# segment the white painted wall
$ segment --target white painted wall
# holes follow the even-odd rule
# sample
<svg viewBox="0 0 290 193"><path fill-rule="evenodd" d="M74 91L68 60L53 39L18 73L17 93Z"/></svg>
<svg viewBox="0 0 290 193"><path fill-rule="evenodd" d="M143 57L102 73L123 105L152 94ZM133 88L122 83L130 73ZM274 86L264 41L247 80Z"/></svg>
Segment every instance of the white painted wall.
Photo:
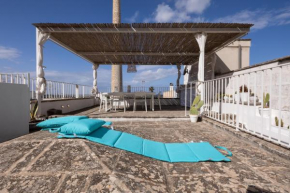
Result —
<svg viewBox="0 0 290 193"><path fill-rule="evenodd" d="M42 101L41 106L42 104L42 112L46 117L48 109L49 110L52 109L62 110L62 113L67 113L83 109L89 107L91 107L98 104L98 101L94 98L87 98L83 99L77 99L59 100L46 100Z"/></svg>
<svg viewBox="0 0 290 193"><path fill-rule="evenodd" d="M221 74L225 73L242 68L247 67L250 65L250 54L251 40L237 40L217 52L216 53L217 57L216 58L214 72L216 74ZM197 81L198 67L198 62L197 62L192 65L187 65L188 72L190 72L188 74L184 75L184 84L187 84L188 82ZM205 60L205 80L209 80L212 79L213 70L212 69L212 58L208 56Z"/></svg>
<svg viewBox="0 0 290 193"><path fill-rule="evenodd" d="M30 118L29 111L29 105L30 101L29 90L27 85L14 84L4 83L0 83L0 142L6 141L15 138L29 133L29 122Z"/></svg>

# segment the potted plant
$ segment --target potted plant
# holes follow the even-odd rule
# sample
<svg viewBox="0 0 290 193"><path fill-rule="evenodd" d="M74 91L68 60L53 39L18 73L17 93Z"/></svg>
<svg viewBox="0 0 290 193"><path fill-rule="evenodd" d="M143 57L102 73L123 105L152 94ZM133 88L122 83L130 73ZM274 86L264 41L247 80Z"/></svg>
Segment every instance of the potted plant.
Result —
<svg viewBox="0 0 290 193"><path fill-rule="evenodd" d="M153 91L155 90L153 86L151 86L150 88L149 86L149 91L151 92L155 92Z"/></svg>
<svg viewBox="0 0 290 193"><path fill-rule="evenodd" d="M284 123L282 119L280 121L278 117L275 117L275 126L272 126L272 132L273 130L275 134L276 132L276 136L279 132L279 129L281 129L281 140L286 140L286 142L288 138L290 133L289 132L288 130L290 127L289 125L288 128L284 127ZM279 126L280 123L280 128Z"/></svg>
<svg viewBox="0 0 290 193"><path fill-rule="evenodd" d="M243 102L241 103L248 102L248 87L246 85L242 85L242 87L241 85L239 89L240 93L240 96L241 100L239 100Z"/></svg>
<svg viewBox="0 0 290 193"><path fill-rule="evenodd" d="M204 103L201 99L200 101L201 97L200 96L196 96L190 109L190 116L191 122L196 123L198 119L199 113L200 108L203 106Z"/></svg>
<svg viewBox="0 0 290 193"><path fill-rule="evenodd" d="M263 97L263 103L262 105L264 106L260 107L259 108L259 113L262 117L262 115L264 116L268 116L268 118L270 114L269 109L270 97L269 93L265 94L264 92Z"/></svg>
<svg viewBox="0 0 290 193"><path fill-rule="evenodd" d="M224 101L227 102L231 102L232 100L233 95L225 94L224 97Z"/></svg>
<svg viewBox="0 0 290 193"><path fill-rule="evenodd" d="M250 103L254 103L255 101L258 102L258 99L256 95L255 97L255 95L250 89L250 98L249 99Z"/></svg>
<svg viewBox="0 0 290 193"><path fill-rule="evenodd" d="M278 117L275 117L275 123L276 127L279 127L279 121ZM282 119L281 118L280 127L284 128L282 127L284 127L284 123Z"/></svg>

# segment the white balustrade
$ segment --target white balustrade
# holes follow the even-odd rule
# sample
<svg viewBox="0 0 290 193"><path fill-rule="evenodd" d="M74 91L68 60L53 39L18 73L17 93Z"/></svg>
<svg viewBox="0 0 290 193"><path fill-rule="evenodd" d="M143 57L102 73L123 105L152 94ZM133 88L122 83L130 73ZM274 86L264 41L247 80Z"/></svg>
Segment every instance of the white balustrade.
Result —
<svg viewBox="0 0 290 193"><path fill-rule="evenodd" d="M246 72L239 72L229 76L203 82L205 90L204 110L203 114L207 117L235 128L252 134L286 147L290 148L290 80L289 76L290 68L290 63L281 65ZM270 97L269 102L264 106L264 101L263 96L268 94ZM190 83L186 86L186 90L192 91L195 83ZM188 115L188 108L185 108L185 114ZM190 104L194 100L190 98ZM185 94L186 102L188 96Z"/></svg>
<svg viewBox="0 0 290 193"><path fill-rule="evenodd" d="M47 80L47 86L45 94L43 95L43 99L60 99L77 98L81 98L92 97L91 91L92 87L93 86L80 85L69 83L53 81ZM0 73L0 83L24 84L25 84L29 87L31 99L36 99L36 79L34 78L30 78L30 74L28 73L24 74Z"/></svg>
<svg viewBox="0 0 290 193"><path fill-rule="evenodd" d="M161 93L161 97L164 98L179 98L179 96L177 92L176 93L177 86L171 86L161 87L157 87L153 86L153 92L157 94L156 95L159 93ZM128 86L124 86L123 88L123 92L130 92L134 93L135 92L151 92L151 88L149 87L145 87L141 86L137 87L133 87L131 86L128 90ZM104 90L107 92L112 92L112 91L111 87L108 87Z"/></svg>

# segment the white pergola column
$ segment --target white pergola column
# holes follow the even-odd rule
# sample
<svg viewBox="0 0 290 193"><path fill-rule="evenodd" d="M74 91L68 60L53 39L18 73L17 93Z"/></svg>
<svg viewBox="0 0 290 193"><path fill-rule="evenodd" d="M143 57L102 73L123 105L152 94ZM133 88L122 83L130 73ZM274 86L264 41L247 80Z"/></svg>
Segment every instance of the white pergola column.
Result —
<svg viewBox="0 0 290 193"><path fill-rule="evenodd" d="M180 80L181 74L181 65L179 64L175 65L177 66L178 74L177 81L176 79L176 83L177 89L176 87L176 92L179 93Z"/></svg>
<svg viewBox="0 0 290 193"><path fill-rule="evenodd" d="M201 100L205 101L204 100L204 72L205 54L205 45L207 37L206 33L202 33L200 34L196 34L195 36L196 40L198 43L200 50L199 60L198 65L198 78L197 89L196 93L197 95L201 95ZM202 112L202 109L201 110Z"/></svg>
<svg viewBox="0 0 290 193"><path fill-rule="evenodd" d="M215 77L215 72L216 58L217 58L216 53L213 53L211 57L211 62L212 74L211 79L214 79Z"/></svg>
<svg viewBox="0 0 290 193"><path fill-rule="evenodd" d="M92 94L95 94L95 96L98 92L97 81L97 69L99 68L99 64L93 64L93 68L92 66L93 72L93 80L94 78L93 83L93 87Z"/></svg>
<svg viewBox="0 0 290 193"><path fill-rule="evenodd" d="M45 42L49 39L50 35L49 33L44 33L40 31L36 28L36 78L36 96L38 103L38 116L42 116L41 107L42 96L45 94L46 90L46 83L45 74L43 68L44 68L43 63L43 46Z"/></svg>

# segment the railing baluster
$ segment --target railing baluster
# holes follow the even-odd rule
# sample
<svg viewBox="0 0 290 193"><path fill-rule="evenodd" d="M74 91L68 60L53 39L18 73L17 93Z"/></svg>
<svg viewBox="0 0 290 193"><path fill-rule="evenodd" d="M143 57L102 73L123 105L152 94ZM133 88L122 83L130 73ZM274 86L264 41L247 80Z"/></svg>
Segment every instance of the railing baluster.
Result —
<svg viewBox="0 0 290 193"><path fill-rule="evenodd" d="M280 67L279 70L279 100L278 98L279 104L279 123L278 127L279 125L278 132L279 132L278 137L278 142L281 143L281 125L282 127L281 123L282 117L281 110L282 106L281 102L282 96L282 67Z"/></svg>
<svg viewBox="0 0 290 193"><path fill-rule="evenodd" d="M237 99L238 97L236 104L237 102L237 106L236 121L236 130L239 130L239 125L240 113L239 109L240 103L240 98L239 89L240 75L238 75L237 78Z"/></svg>
<svg viewBox="0 0 290 193"><path fill-rule="evenodd" d="M264 109L262 110L261 119L261 126L259 130L261 136L263 136L263 127L264 113ZM264 79L264 70L260 72L262 73L261 84L262 96L264 96L264 81L263 83Z"/></svg>
<svg viewBox="0 0 290 193"><path fill-rule="evenodd" d="M249 76L247 76L248 80L248 84L247 82L248 88L248 102L247 100L248 106L248 110L250 110L250 94L251 96L250 91L250 76L251 78L250 73L246 74ZM249 130L250 125L249 121L250 117L249 119L250 115L250 112L246 113L247 115L247 127L246 128L248 132Z"/></svg>
<svg viewBox="0 0 290 193"><path fill-rule="evenodd" d="M187 84L185 84L185 116L187 116Z"/></svg>
<svg viewBox="0 0 290 193"><path fill-rule="evenodd" d="M270 73L270 77L268 78L270 78L269 93L270 97L269 102L269 120L268 124L269 126L268 130L266 134L268 137L268 139L271 139L270 134L271 134L272 126L272 121L271 123L272 119L272 106L271 102L272 104L271 100L273 96L272 95L272 69L269 69Z"/></svg>

